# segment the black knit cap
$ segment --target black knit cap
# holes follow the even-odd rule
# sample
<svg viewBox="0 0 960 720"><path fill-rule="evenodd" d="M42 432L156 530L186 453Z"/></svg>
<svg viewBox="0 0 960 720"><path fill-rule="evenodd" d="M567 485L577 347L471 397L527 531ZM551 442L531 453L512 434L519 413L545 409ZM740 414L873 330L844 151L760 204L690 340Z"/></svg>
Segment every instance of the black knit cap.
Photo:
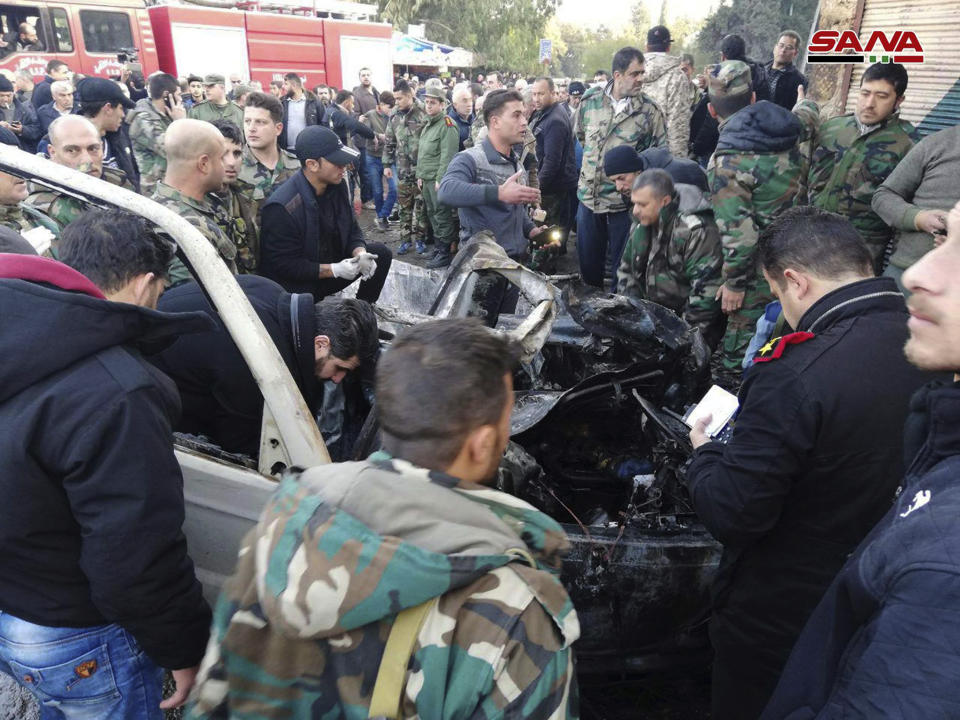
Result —
<svg viewBox="0 0 960 720"><path fill-rule="evenodd" d="M622 145L614 148L605 153L603 159L603 173L609 177L616 175L637 172L642 172L644 168L643 160L634 148L628 145Z"/></svg>
<svg viewBox="0 0 960 720"><path fill-rule="evenodd" d="M10 80L0 74L0 92L14 92L14 87Z"/></svg>

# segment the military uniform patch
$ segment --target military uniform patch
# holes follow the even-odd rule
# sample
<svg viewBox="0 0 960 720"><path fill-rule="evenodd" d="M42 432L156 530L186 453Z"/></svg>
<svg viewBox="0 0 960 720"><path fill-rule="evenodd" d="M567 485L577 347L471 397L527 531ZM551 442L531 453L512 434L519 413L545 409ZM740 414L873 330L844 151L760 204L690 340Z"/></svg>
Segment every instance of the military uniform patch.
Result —
<svg viewBox="0 0 960 720"><path fill-rule="evenodd" d="M788 345L797 344L804 342L816 336L812 333L808 332L795 332L784 336L771 339L767 344L760 349L757 355L754 359L754 363L767 362L780 358Z"/></svg>
<svg viewBox="0 0 960 720"><path fill-rule="evenodd" d="M455 124L452 118L448 115L446 116L445 117L445 122L447 127L455 127Z"/></svg>

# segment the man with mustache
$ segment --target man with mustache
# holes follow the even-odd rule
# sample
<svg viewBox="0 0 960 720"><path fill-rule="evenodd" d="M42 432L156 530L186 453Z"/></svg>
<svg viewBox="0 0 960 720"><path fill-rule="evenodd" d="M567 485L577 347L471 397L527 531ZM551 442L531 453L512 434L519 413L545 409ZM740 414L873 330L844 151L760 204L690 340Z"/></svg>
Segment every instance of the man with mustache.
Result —
<svg viewBox="0 0 960 720"><path fill-rule="evenodd" d="M929 379L903 359L907 314L903 296L891 278L874 278L870 250L847 219L815 208L799 207L786 210L759 235L758 263L794 332L765 345L747 373L739 395L740 411L729 443L711 442L699 422L689 436L696 450L686 478L695 510L712 535L725 546L714 585L710 637L715 651L712 716L719 720L756 719L771 696L787 658L806 621L845 560L889 508L901 478L905 455L902 430L911 394ZM785 714L776 717L814 717Z"/></svg>
<svg viewBox="0 0 960 720"><path fill-rule="evenodd" d="M956 639L960 630L960 531L956 519L960 503L960 486L957 481L960 458L960 385L956 383L960 359L960 285L955 281L960 268L960 203L947 216L947 239L904 272L903 284L910 293L906 358L919 369L953 374L954 383L931 382L912 397L904 434L904 454L907 470L894 505L844 566L802 632L763 718L811 717L929 718L955 716L960 700L960 660Z"/></svg>

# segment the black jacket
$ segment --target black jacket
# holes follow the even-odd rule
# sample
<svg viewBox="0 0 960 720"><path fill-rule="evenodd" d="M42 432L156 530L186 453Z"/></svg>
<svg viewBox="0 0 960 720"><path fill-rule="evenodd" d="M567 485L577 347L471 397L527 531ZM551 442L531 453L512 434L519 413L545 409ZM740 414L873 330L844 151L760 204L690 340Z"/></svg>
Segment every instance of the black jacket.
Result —
<svg viewBox="0 0 960 720"><path fill-rule="evenodd" d="M327 110L325 117L325 122L337 135L344 145L349 145L350 136L355 134L368 139L373 139L375 135L374 131L368 126L360 122L358 118L346 112L339 105L331 105Z"/></svg>
<svg viewBox="0 0 960 720"><path fill-rule="evenodd" d="M808 622L791 655L781 681L762 718L771 720L851 717L928 719L960 716L960 536L960 482L960 385L934 383L918 392L912 400L908 427L919 432L906 432L905 457L914 457L895 504L845 565Z"/></svg>
<svg viewBox="0 0 960 720"><path fill-rule="evenodd" d="M178 336L208 328L209 320L201 315L172 315L105 300L84 276L55 261L38 257L0 255L0 342L5 360L0 365L0 422L4 439L0 446L0 491L6 500L0 509L0 609L39 625L81 627L118 623L131 633L146 653L160 666L176 669L197 665L204 653L210 619L181 528L184 521L183 479L172 448L171 426L181 407L174 383L143 359L142 352L155 351Z"/></svg>
<svg viewBox="0 0 960 720"><path fill-rule="evenodd" d="M793 65L781 70L774 70L772 61L764 66L766 74L769 97L768 99L790 111L797 104L797 88L802 85L806 88L808 84L806 77Z"/></svg>
<svg viewBox="0 0 960 720"><path fill-rule="evenodd" d="M21 131L18 137L20 142L21 149L28 152L32 153L36 152L37 143L43 135L40 123L36 113L29 103L24 103L14 98L14 122L21 122Z"/></svg>
<svg viewBox="0 0 960 720"><path fill-rule="evenodd" d="M36 109L52 101L51 85L55 80L46 74L43 80L35 86L31 99L32 106Z"/></svg>
<svg viewBox="0 0 960 720"><path fill-rule="evenodd" d="M318 298L326 296L319 286L319 266L340 261L351 256L355 248L365 248L366 244L349 199L346 181L327 188L323 202L326 220L336 226L338 237L331 237L321 232L318 197L301 170L279 186L262 209L260 274L277 282L290 292L314 294Z"/></svg>
<svg viewBox="0 0 960 720"><path fill-rule="evenodd" d="M577 171L571 118L557 103L534 115L532 131L536 139L536 149L538 161L538 176L541 192L556 195L568 192L576 187L578 175Z"/></svg>
<svg viewBox="0 0 960 720"><path fill-rule="evenodd" d="M36 114L41 132L41 137L48 132L49 125L62 114L55 108L53 101L44 105L36 109Z"/></svg>
<svg viewBox="0 0 960 720"><path fill-rule="evenodd" d="M323 116L323 109L321 105L314 96L305 94L305 127L321 124ZM289 117L289 97L284 97L282 101L283 109L283 128L278 138L281 149L288 149L287 136L287 132Z"/></svg>
<svg viewBox="0 0 960 720"><path fill-rule="evenodd" d="M902 432L911 394L929 378L907 363L902 350L907 334L905 301L891 278L872 278L850 284L826 295L811 307L799 322L798 333L813 333L812 339L766 351L767 358L782 350L781 358L757 361L747 373L740 395L741 409L729 444L709 443L696 451L688 473L688 486L697 515L725 548L714 584L713 644L738 648L747 663L757 663L756 677L779 672L809 615L846 558L891 505L904 466Z"/></svg>
<svg viewBox="0 0 960 720"><path fill-rule="evenodd" d="M207 332L185 335L150 360L175 381L183 403L183 412L174 429L182 432L207 436L226 451L254 456L258 456L263 404L263 396L245 360L216 312L197 283L188 282L171 289L161 297L158 309L167 312L204 312L212 319L217 327ZM313 297L307 294L291 294L271 280L253 275L240 275L237 280L279 351L301 392L312 407L319 385L315 377L314 338L316 334Z"/></svg>
<svg viewBox="0 0 960 720"><path fill-rule="evenodd" d="M116 132L107 132L104 137L109 147L111 155L116 159L117 164L134 186L139 193L140 189L140 173L132 149L132 145L129 136L129 125L124 121Z"/></svg>

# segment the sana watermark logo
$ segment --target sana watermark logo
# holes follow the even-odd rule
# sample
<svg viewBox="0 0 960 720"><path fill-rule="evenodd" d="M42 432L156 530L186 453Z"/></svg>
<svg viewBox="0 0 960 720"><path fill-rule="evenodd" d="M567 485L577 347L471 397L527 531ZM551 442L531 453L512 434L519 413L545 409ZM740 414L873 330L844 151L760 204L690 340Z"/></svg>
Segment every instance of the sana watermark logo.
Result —
<svg viewBox="0 0 960 720"><path fill-rule="evenodd" d="M807 63L891 63L922 63L924 59L924 50L915 32L911 31L898 31L892 32L874 31L867 36L859 36L853 31L822 30L815 32L808 45Z"/></svg>

